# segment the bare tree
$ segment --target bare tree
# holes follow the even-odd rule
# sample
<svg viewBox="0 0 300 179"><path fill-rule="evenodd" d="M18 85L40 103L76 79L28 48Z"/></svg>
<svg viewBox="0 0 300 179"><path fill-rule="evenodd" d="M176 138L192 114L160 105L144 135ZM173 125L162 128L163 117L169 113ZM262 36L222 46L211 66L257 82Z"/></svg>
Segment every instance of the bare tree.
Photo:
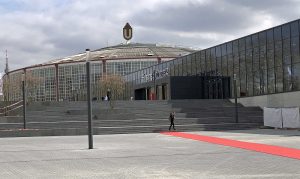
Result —
<svg viewBox="0 0 300 179"><path fill-rule="evenodd" d="M6 75L2 77L2 89L4 100L5 101L9 101L9 87L10 83L9 80L8 75Z"/></svg>
<svg viewBox="0 0 300 179"><path fill-rule="evenodd" d="M119 75L105 75L100 79L99 84L99 88L101 92L101 94L106 94L103 96L107 95L108 89L110 92L110 104L111 108L113 108L115 103L115 100L121 100L125 91L125 80Z"/></svg>
<svg viewBox="0 0 300 179"><path fill-rule="evenodd" d="M21 74L17 73L9 75L7 73L4 77L3 75L3 86L2 88L5 102L6 101L17 101L22 99L21 76Z"/></svg>

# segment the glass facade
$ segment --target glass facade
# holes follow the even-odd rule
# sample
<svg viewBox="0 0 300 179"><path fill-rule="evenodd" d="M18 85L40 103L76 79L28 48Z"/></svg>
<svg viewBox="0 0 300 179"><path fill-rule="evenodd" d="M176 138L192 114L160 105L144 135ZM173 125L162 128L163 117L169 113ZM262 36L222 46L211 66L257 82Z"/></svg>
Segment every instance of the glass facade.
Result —
<svg viewBox="0 0 300 179"><path fill-rule="evenodd" d="M46 65L46 67L42 67L29 69L26 71L26 82L27 98L32 101L32 100L37 101L47 101L56 100L56 88L55 71L55 67L51 66L47 67Z"/></svg>
<svg viewBox="0 0 300 179"><path fill-rule="evenodd" d="M56 64L43 66L39 67L29 68L25 70L26 82L27 101L52 101L56 100L60 101L69 100L86 100L86 62L73 62L75 63ZM158 63L158 58L147 58L143 59L125 59L107 60L105 66L102 61L91 61L91 76L92 94L93 98L97 97L99 100L102 96L106 96L104 91L100 89L100 80L103 75L105 75L104 71L106 70L106 74L111 75L123 75L149 67ZM3 86L4 100L9 101L18 101L22 100L22 81L21 77L25 69L21 69L10 73L3 77ZM162 61L170 60L170 57L165 59L162 59Z"/></svg>
<svg viewBox="0 0 300 179"><path fill-rule="evenodd" d="M167 70L169 76L178 76L201 75L210 74L227 76L233 79L233 74L237 74L237 85L238 97L246 97L286 92L295 91L300 90L300 70L299 35L299 20L297 20L269 29L235 40L203 50L181 57L175 59L171 61L161 63L131 74L126 75L125 78L128 83L127 87L129 92L136 85L142 83L152 81L154 73L161 72ZM233 87L233 80L231 81L231 87Z"/></svg>
<svg viewBox="0 0 300 179"><path fill-rule="evenodd" d="M59 65L58 68L58 78L59 90L58 88L59 94L59 100L76 100L74 99L80 96L80 98L85 96L86 86L86 67L85 63L78 63L76 64L67 64ZM91 64L92 68L93 70L93 64L92 66ZM93 79L95 78L90 78Z"/></svg>

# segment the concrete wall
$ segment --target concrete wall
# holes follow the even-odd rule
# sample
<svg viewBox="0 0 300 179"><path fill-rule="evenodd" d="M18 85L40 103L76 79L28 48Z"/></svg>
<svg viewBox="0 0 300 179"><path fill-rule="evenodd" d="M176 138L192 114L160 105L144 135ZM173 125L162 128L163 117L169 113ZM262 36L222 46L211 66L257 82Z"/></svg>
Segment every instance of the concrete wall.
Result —
<svg viewBox="0 0 300 179"><path fill-rule="evenodd" d="M275 94L270 95L266 95L251 97L238 98L238 102L244 105L245 106L260 106L261 108L266 107L300 107L300 91L296 91L298 92L290 92ZM234 99L229 99L233 102L234 102Z"/></svg>

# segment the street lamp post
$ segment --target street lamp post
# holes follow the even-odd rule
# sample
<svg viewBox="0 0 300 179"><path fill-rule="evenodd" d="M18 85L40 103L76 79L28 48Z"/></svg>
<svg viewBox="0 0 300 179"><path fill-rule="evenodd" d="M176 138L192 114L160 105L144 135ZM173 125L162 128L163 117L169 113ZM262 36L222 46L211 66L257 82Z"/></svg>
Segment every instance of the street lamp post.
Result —
<svg viewBox="0 0 300 179"><path fill-rule="evenodd" d="M86 49L86 68L87 90L87 94L88 112L88 137L89 149L93 149L93 136L92 119L92 108L91 91L91 85L90 74L91 76L90 69L90 50L88 49Z"/></svg>
<svg viewBox="0 0 300 179"><path fill-rule="evenodd" d="M238 113L237 98L237 89L236 82L237 78L236 80L236 74L234 74L234 90L235 104L235 122L238 123L239 122L238 119Z"/></svg>
<svg viewBox="0 0 300 179"><path fill-rule="evenodd" d="M23 100L23 128L26 129L26 98L25 83L25 73L22 73L22 86Z"/></svg>
<svg viewBox="0 0 300 179"><path fill-rule="evenodd" d="M154 89L155 101L157 99L157 95L156 84L156 70L154 70L153 73Z"/></svg>

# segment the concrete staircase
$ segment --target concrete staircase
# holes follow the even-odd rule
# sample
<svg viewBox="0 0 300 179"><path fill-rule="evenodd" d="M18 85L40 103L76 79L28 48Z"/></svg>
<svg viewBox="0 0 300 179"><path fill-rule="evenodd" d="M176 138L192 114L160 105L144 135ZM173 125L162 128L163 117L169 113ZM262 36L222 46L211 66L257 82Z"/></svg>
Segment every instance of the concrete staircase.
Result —
<svg viewBox="0 0 300 179"><path fill-rule="evenodd" d="M257 107L244 107L239 104L239 123L235 123L234 112L234 104L227 100L174 100L170 101L116 101L112 109L108 101L93 102L93 126L94 134L138 133L147 132L156 132L168 130L169 125L168 116L171 111L175 111L175 126L178 131L220 130L229 130L238 129L257 128L263 124L263 113L261 109ZM0 136L4 137L17 136L24 136L63 135L87 135L87 103L83 101L79 102L36 102L28 106L27 117L27 130L18 130L23 128L23 117L8 117L0 119Z"/></svg>

